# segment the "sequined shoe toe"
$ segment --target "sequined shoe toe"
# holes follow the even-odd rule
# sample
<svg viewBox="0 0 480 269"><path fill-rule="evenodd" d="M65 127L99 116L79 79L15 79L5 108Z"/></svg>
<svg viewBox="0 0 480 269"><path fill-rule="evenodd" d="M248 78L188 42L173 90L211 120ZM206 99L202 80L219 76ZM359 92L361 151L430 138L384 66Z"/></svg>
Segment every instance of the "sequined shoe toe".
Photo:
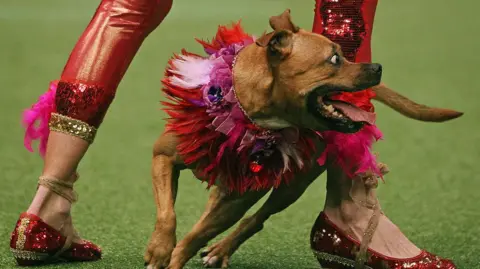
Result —
<svg viewBox="0 0 480 269"><path fill-rule="evenodd" d="M315 223L311 233L311 247L319 262L322 268L327 269L350 269L355 268L356 254L360 246L359 242L344 233L334 224L330 221L324 212L321 212ZM413 269L457 269L452 261L437 256L426 251L422 251L418 256L406 259L398 259L385 256L368 248L367 255L367 259L362 268L369 269L404 269L408 268Z"/></svg>
<svg viewBox="0 0 480 269"><path fill-rule="evenodd" d="M73 236L66 237L62 235L56 230L41 220L38 216L27 213L22 213L11 236L10 247L12 253L19 266L26 266L37 265L60 262L69 262L92 261L101 259L101 249L91 242L84 240L84 243L76 243L72 242Z"/></svg>

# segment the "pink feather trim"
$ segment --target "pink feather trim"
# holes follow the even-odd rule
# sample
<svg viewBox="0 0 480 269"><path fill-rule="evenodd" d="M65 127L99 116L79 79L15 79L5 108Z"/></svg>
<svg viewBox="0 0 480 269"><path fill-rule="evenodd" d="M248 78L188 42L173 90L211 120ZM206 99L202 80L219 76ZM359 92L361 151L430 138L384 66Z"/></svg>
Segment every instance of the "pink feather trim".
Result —
<svg viewBox="0 0 480 269"><path fill-rule="evenodd" d="M46 147L50 131L49 130L49 122L51 115L51 113L55 111L55 97L58 81L51 82L48 91L40 96L37 102L29 109L24 110L22 117L22 124L25 129L24 144L25 148L31 152L33 152L32 141L36 140L40 140L39 148L39 152L42 157L44 157L46 151Z"/></svg>
<svg viewBox="0 0 480 269"><path fill-rule="evenodd" d="M382 138L382 132L374 125L365 125L361 130L356 133L351 134L341 133L333 131L328 131L317 133L324 139L326 146L325 150L322 155L317 161L321 165L325 164L327 157L334 158L333 162L341 167L344 172L350 177L352 177L360 173L363 173L370 170L382 178L382 175L377 166L376 158L371 149L374 142Z"/></svg>

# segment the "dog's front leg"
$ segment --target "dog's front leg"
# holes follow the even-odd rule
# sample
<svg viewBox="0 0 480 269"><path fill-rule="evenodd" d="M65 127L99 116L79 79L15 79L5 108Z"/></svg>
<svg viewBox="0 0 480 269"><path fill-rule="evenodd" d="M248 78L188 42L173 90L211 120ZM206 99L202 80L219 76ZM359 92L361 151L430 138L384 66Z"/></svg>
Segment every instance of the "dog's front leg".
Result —
<svg viewBox="0 0 480 269"><path fill-rule="evenodd" d="M176 155L176 138L171 135L162 135L156 142L154 148L154 154L152 162L152 176L153 190L157 211L157 217L154 231L149 242L144 259L149 268L166 268L169 264L171 255L176 243L176 217L174 209L174 205L176 197L179 175L183 165Z"/></svg>
<svg viewBox="0 0 480 269"><path fill-rule="evenodd" d="M168 269L182 269L191 257L192 257L212 239L232 226L243 217L246 212L269 191L268 190L247 192L241 195L227 192L221 188L216 186L212 188L208 202L205 210L199 221L195 224L191 231L178 243L173 252Z"/></svg>
<svg viewBox="0 0 480 269"><path fill-rule="evenodd" d="M326 168L317 166L306 174L296 176L289 184L282 184L276 189L274 189L267 200L258 211L251 216L244 218L233 232L223 239L205 250L201 255L205 263L206 267L220 268L227 268L229 259L234 252L247 240L263 229L263 224L270 216L280 212L287 208L298 200L310 185Z"/></svg>

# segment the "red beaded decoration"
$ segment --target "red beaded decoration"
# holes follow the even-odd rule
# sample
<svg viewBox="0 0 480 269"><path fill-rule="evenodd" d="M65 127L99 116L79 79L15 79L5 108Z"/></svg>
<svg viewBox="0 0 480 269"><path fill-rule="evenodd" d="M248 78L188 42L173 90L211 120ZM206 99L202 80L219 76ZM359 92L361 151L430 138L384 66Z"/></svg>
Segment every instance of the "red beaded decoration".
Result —
<svg viewBox="0 0 480 269"><path fill-rule="evenodd" d="M262 165L255 161L252 161L250 164L249 169L250 167L251 172L256 173L260 172L263 168L263 165Z"/></svg>

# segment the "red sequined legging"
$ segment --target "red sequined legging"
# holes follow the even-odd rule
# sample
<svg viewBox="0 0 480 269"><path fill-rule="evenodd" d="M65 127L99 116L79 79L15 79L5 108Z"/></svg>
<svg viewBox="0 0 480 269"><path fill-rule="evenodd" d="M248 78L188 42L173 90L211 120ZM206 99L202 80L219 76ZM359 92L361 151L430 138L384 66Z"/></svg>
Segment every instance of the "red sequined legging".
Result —
<svg viewBox="0 0 480 269"><path fill-rule="evenodd" d="M375 14L378 0L316 0L314 20L313 28L313 32L321 34L340 45L346 59L355 62L371 62L371 39ZM374 109L370 101L374 94L372 90L366 90L354 93L343 93L335 97L334 99L342 100L354 104L363 109L369 111L373 111Z"/></svg>
<svg viewBox="0 0 480 269"><path fill-rule="evenodd" d="M57 87L55 102L57 112L52 114L50 125L51 130L64 132L83 138L88 137L92 139L94 135L82 134L82 132L95 131L99 127L108 108L113 99L118 85L143 41L163 20L171 8L172 0L102 0L94 16L76 44L63 71L62 75Z"/></svg>

